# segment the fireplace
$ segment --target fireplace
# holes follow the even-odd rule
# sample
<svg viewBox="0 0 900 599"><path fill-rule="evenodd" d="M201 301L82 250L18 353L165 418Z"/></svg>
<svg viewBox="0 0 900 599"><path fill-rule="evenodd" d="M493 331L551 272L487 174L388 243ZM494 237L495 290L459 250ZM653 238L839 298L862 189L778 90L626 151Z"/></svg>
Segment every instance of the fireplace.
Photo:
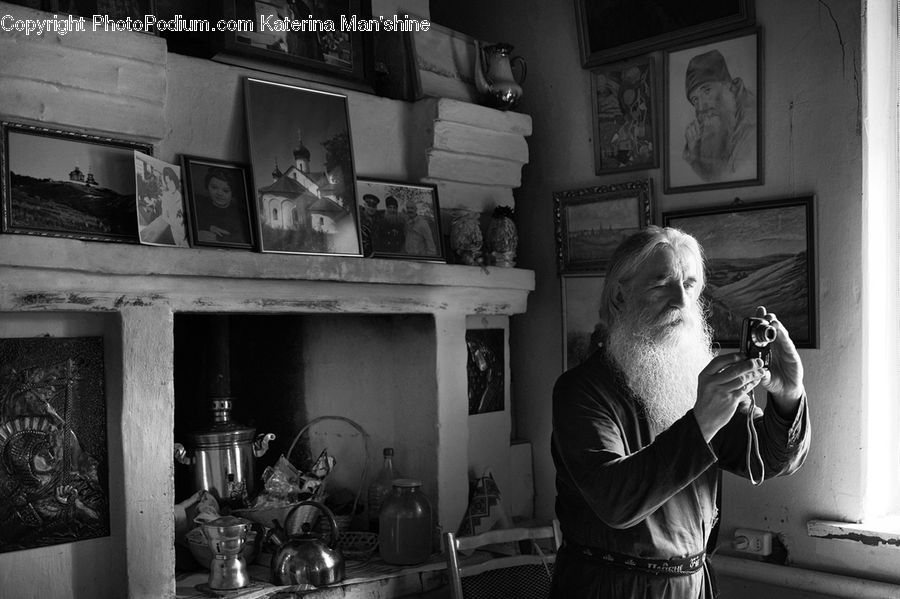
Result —
<svg viewBox="0 0 900 599"><path fill-rule="evenodd" d="M248 413L262 430L271 414L282 414L280 444L307 419L326 414L344 415L363 425L371 437L370 473L376 470L383 446L394 446L406 472L423 478L443 527L455 529L465 509L469 473L484 466L471 447L482 440L502 463L509 451L510 411L468 417L465 331L470 327L508 328L509 316L523 312L535 277L524 269L487 268L398 260L271 254L206 248L174 249L23 235L0 235L0 336L100 336L104 337L110 478L111 537L3 555L5 590L48 597L170 597L174 595L173 505L176 499L173 446L186 402L206 401L176 367L192 322L227 316L246 342L279 354L279 370L253 375L261 366L236 348L231 383L239 409L273 405L273 412ZM175 162L180 154L239 160L248 155L240 90L244 76L261 76L253 70L167 53L165 39L131 32L111 32L100 35L40 36L0 34L0 50L8 63L2 82L14 101L4 108L6 119L153 143L155 157ZM436 184L445 218L459 207L488 213L497 205L514 206L512 190L520 184L521 167L528 159L529 116L436 97L410 103L334 88L348 95L356 171L362 177ZM47 13L1 2L0 8L21 18L47 18ZM272 81L305 84L285 75L271 75ZM334 450L350 456L351 450L337 444Z"/></svg>

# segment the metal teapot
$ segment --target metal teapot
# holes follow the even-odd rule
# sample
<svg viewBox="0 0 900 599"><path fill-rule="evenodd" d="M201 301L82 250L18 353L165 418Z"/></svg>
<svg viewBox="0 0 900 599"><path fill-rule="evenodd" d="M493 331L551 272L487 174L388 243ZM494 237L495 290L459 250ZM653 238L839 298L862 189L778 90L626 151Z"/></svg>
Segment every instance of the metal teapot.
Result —
<svg viewBox="0 0 900 599"><path fill-rule="evenodd" d="M345 561L342 553L337 547L338 527L334 516L330 509L318 502L309 500L297 504L288 514L285 519L285 527L298 508L308 505L318 508L328 518L331 528L330 543L326 543L319 535L311 533L309 523L303 523L302 534L292 536L284 542L282 538L288 534L280 525L271 533L269 541L278 547L273 556L271 566L273 583L279 585L300 585L307 584L316 587L337 583L343 580L345 575Z"/></svg>
<svg viewBox="0 0 900 599"><path fill-rule="evenodd" d="M505 110L513 108L518 102L523 92L521 85L524 81L527 72L525 60L521 56L509 57L514 47L506 43L483 45L481 41L475 40L475 67L474 71L476 88L482 97L483 103L489 106ZM513 75L512 68L516 63L520 66L520 75L518 79Z"/></svg>

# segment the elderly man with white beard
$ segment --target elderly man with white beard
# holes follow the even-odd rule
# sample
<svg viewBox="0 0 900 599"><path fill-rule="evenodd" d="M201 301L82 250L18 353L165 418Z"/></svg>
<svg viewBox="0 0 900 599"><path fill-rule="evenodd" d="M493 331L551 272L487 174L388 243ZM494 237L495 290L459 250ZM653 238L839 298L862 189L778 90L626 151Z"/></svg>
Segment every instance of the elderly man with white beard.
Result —
<svg viewBox="0 0 900 599"><path fill-rule="evenodd" d="M738 352L715 356L700 297L705 282L702 251L696 239L676 229L649 227L624 240L612 257L599 307L603 341L591 357L559 378L553 392L552 456L556 467L556 510L564 540L554 569L553 599L711 599L717 595L705 551L717 519L718 471L722 469L752 480L790 474L799 469L809 449L810 429L801 361L785 327L761 306L755 314L775 327L768 368L760 358L748 358ZM748 414L757 432L759 463L748 458ZM769 393L765 411L751 404L749 394L758 384Z"/></svg>
<svg viewBox="0 0 900 599"><path fill-rule="evenodd" d="M695 119L686 126L683 158L704 182L731 181L755 176L757 145L756 97L745 85L741 78L732 78L723 55L716 49L692 57L685 72L685 91L688 100L694 108Z"/></svg>

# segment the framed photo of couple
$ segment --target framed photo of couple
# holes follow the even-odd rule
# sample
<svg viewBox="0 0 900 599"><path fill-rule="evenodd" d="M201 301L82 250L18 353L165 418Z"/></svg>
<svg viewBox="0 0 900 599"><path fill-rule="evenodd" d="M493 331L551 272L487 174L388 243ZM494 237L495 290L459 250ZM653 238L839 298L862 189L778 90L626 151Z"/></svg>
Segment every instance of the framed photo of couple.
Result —
<svg viewBox="0 0 900 599"><path fill-rule="evenodd" d="M668 50L665 54L665 65L664 190L667 194L709 189L751 186L763 184L762 125L761 100L763 96L762 83L761 28L754 28L706 40L702 43Z"/></svg>

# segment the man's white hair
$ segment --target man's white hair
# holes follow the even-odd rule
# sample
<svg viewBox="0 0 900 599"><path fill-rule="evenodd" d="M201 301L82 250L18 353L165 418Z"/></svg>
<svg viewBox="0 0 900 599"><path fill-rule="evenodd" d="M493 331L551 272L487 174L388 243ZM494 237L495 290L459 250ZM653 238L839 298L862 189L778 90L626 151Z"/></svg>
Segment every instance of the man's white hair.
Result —
<svg viewBox="0 0 900 599"><path fill-rule="evenodd" d="M651 225L630 236L619 245L611 258L607 271L603 290L601 294L599 313L601 330L607 331L612 320L616 315L620 301L618 295L624 286L638 273L645 262L658 248L669 247L678 255L690 255L695 259L699 269L697 285L701 291L705 283L703 251L696 238L678 229L670 227L665 228Z"/></svg>

